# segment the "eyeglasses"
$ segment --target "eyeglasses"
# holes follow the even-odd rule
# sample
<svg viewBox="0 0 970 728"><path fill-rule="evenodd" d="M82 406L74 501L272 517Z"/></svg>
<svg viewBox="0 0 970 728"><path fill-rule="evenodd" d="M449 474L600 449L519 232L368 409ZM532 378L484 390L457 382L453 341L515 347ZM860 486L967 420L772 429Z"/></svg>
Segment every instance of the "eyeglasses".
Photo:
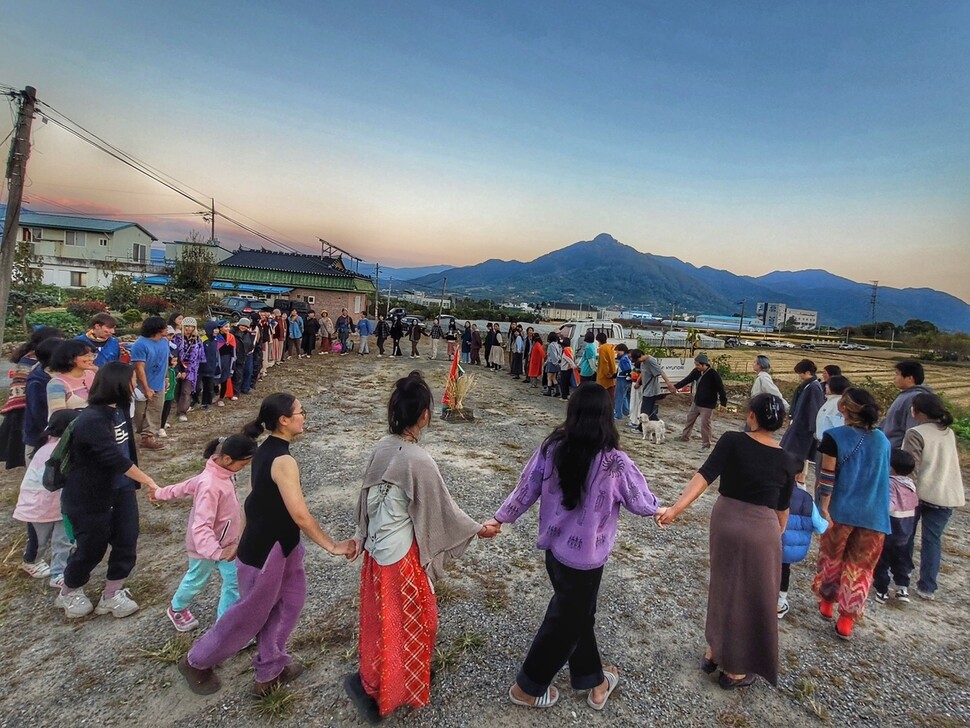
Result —
<svg viewBox="0 0 970 728"><path fill-rule="evenodd" d="M292 416L301 415L305 417L306 417L308 413L306 409L305 408L301 408L301 410L293 412Z"/></svg>

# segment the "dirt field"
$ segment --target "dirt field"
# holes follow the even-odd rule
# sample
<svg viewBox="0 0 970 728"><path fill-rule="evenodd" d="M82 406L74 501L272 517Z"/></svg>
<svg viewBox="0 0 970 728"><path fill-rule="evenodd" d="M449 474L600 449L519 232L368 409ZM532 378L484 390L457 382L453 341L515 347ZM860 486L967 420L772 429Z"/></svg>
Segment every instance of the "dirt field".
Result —
<svg viewBox="0 0 970 728"><path fill-rule="evenodd" d="M970 516L958 510L948 530L939 598L931 603L871 605L852 642L837 641L830 625L817 618L809 588L815 553L793 569L790 615L780 624L782 677L777 690L760 681L747 691L726 693L694 667L704 645L708 518L716 494L711 490L669 530L661 533L650 520L623 514L616 549L606 569L599 602L598 634L604 658L622 669L621 686L602 715L587 709L584 694L571 692L565 673L556 678L564 696L551 711L512 707L505 695L552 593L535 545L536 509L492 541L477 543L437 586L440 620L431 705L417 711L403 710L385 723L392 726L448 726L675 725L679 726L906 725L958 726L970 724L970 697L967 588L970 583ZM189 693L172 664L190 642L176 636L163 611L185 568L184 531L188 502L155 506L141 499L142 523L138 565L128 584L143 610L124 620L94 616L71 622L52 606L54 590L17 572L24 529L10 518L21 470L0 475L2 580L0 584L0 726L106 725L171 726L262 725L357 726L357 718L341 687L341 675L356 669L356 599L359 564L346 564L308 545L309 598L290 646L311 669L277 700L257 702L247 693L252 682L251 651L229 659L220 669L224 690L206 699ZM384 407L392 382L412 368L422 369L440 397L447 363L349 356L290 362L272 370L259 391L294 390L309 413L308 433L295 449L311 510L338 537L350 536L360 475L368 454L384 430ZM433 423L422 443L437 461L458 502L475 518L487 519L514 486L523 463L563 413L565 405L501 374L479 373L471 401L477 420L467 424ZM233 432L254 410L259 400L246 398L228 407L191 415L190 423L171 427L167 451L147 454L141 464L161 483L175 482L202 469L201 445L208 436ZM698 442L650 446L624 429L623 443L663 502L672 502L703 458ZM673 435L684 420L687 398L666 398L661 411ZM194 610L204 626L212 624L218 589L211 583ZM830 357L815 353L815 361L854 364L864 352ZM716 433L741 427L738 416L718 414ZM800 354L773 354L778 371L787 370ZM864 366L889 373L892 363L867 355ZM96 599L105 577L101 566L86 591Z"/></svg>

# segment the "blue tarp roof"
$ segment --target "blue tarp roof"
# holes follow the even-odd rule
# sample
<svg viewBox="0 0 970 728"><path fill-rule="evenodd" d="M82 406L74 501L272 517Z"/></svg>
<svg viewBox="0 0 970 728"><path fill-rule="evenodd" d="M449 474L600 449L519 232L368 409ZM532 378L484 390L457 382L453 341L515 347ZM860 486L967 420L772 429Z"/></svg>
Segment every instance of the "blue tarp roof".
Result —
<svg viewBox="0 0 970 728"><path fill-rule="evenodd" d="M293 289L289 287L265 285L241 283L237 284L225 281L214 281L211 285L211 290L223 291L253 293L276 294L283 294L288 293ZM171 277L164 275L153 275L149 276L138 276L134 278L135 282L139 282L151 285L163 286L171 282Z"/></svg>

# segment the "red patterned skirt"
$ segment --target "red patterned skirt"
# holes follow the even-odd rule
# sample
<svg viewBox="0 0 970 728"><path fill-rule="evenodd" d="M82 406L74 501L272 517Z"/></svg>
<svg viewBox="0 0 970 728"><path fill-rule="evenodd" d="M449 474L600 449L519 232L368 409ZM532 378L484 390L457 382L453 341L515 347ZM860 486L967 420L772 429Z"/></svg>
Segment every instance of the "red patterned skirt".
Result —
<svg viewBox="0 0 970 728"><path fill-rule="evenodd" d="M359 649L361 681L366 692L377 701L381 716L387 715L402 705L417 707L427 705L430 699L430 669L437 627L437 605L428 578L420 563L416 541L403 559L390 566L380 566L365 550L360 585L360 628Z"/></svg>

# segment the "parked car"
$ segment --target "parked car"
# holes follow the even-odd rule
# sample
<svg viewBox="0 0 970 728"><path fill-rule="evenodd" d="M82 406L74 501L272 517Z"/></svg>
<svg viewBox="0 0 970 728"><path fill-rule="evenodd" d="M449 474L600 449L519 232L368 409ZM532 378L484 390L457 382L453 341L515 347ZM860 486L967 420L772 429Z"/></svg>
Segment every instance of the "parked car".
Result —
<svg viewBox="0 0 970 728"><path fill-rule="evenodd" d="M218 304L211 304L209 308L210 317L214 319L225 318L234 323L243 317L251 318L259 312L267 304L261 300L245 298L236 296L230 296L222 299Z"/></svg>
<svg viewBox="0 0 970 728"><path fill-rule="evenodd" d="M285 315L289 316L291 310L296 309L300 317L305 319L310 309L309 305L306 301L283 299L274 299L273 308L278 309Z"/></svg>
<svg viewBox="0 0 970 728"><path fill-rule="evenodd" d="M838 348L841 350L851 350L855 348L853 344L850 344L846 342L844 342L840 344Z"/></svg>
<svg viewBox="0 0 970 728"><path fill-rule="evenodd" d="M763 348L767 348L770 347L770 343L766 340L758 340L753 344L757 347Z"/></svg>
<svg viewBox="0 0 970 728"><path fill-rule="evenodd" d="M419 317L411 315L401 317L403 318L401 320L406 332L410 330L411 326L416 325L422 327L422 332L424 329L424 321Z"/></svg>
<svg viewBox="0 0 970 728"><path fill-rule="evenodd" d="M447 332L452 321L454 320L460 331L463 325L463 322L459 322L455 316L447 314L441 314L439 315L430 317L430 318L424 321L424 327L423 331L426 336L430 336L431 328L434 323L435 318L439 318L439 323L445 333Z"/></svg>
<svg viewBox="0 0 970 728"><path fill-rule="evenodd" d="M806 342L806 343L801 344L801 348L804 349L809 350L813 350L816 348L815 344L810 342Z"/></svg>
<svg viewBox="0 0 970 728"><path fill-rule="evenodd" d="M402 307L396 307L388 310L386 320L390 320L395 317L399 316L403 317L408 315L406 309Z"/></svg>

